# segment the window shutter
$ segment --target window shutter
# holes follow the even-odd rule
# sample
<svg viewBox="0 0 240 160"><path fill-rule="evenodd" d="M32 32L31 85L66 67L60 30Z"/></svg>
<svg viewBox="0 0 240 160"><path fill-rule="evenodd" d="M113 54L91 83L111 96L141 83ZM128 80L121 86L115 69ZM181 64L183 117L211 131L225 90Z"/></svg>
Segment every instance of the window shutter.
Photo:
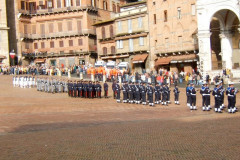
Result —
<svg viewBox="0 0 240 160"><path fill-rule="evenodd" d="M78 39L78 43L80 47L81 46L83 45L83 40L82 39Z"/></svg>
<svg viewBox="0 0 240 160"><path fill-rule="evenodd" d="M77 26L78 32L82 32L82 30L81 21L77 21Z"/></svg>
<svg viewBox="0 0 240 160"><path fill-rule="evenodd" d="M60 23L62 22L58 23L58 31L61 32L62 32L62 23Z"/></svg>
<svg viewBox="0 0 240 160"><path fill-rule="evenodd" d="M57 8L61 8L61 0L57 0Z"/></svg>
<svg viewBox="0 0 240 160"><path fill-rule="evenodd" d="M41 31L41 35L45 35L45 25L43 24L40 25Z"/></svg>
<svg viewBox="0 0 240 160"><path fill-rule="evenodd" d="M130 18L128 21L128 33L132 33L132 20Z"/></svg>
<svg viewBox="0 0 240 160"><path fill-rule="evenodd" d="M144 46L144 38L143 37L139 37L139 44L140 46Z"/></svg>
<svg viewBox="0 0 240 160"><path fill-rule="evenodd" d="M118 23L118 31L122 31L121 22L120 20Z"/></svg>
<svg viewBox="0 0 240 160"><path fill-rule="evenodd" d="M114 26L110 25L110 37L113 38L113 27Z"/></svg>
<svg viewBox="0 0 240 160"><path fill-rule="evenodd" d="M105 39L106 37L105 33L105 29L106 28L102 27L102 39Z"/></svg>
<svg viewBox="0 0 240 160"><path fill-rule="evenodd" d="M120 40L120 47L122 50L123 46L123 40Z"/></svg>
<svg viewBox="0 0 240 160"><path fill-rule="evenodd" d="M72 31L72 21L68 21L68 31Z"/></svg>
<svg viewBox="0 0 240 160"><path fill-rule="evenodd" d="M139 17L138 20L138 28L142 28L142 17Z"/></svg>
<svg viewBox="0 0 240 160"><path fill-rule="evenodd" d="M133 39L129 39L129 51L132 52L133 52Z"/></svg>

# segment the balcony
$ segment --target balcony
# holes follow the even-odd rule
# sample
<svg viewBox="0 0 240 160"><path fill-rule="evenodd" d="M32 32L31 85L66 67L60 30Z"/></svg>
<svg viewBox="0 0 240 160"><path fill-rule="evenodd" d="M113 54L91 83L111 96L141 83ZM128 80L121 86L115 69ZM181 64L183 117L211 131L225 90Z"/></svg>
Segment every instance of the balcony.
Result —
<svg viewBox="0 0 240 160"><path fill-rule="evenodd" d="M116 14L115 17L117 19L131 16L143 13L147 13L147 7L141 7L143 8L139 8L131 10Z"/></svg>
<svg viewBox="0 0 240 160"><path fill-rule="evenodd" d="M86 36L91 36L96 37L96 30L90 29L84 29L81 31L74 31L60 32L54 33L38 34L28 34L20 33L20 38L23 39L38 40L43 39L47 39L62 38L69 37Z"/></svg>
<svg viewBox="0 0 240 160"><path fill-rule="evenodd" d="M36 16L52 14L65 13L70 12L85 11L85 10L88 11L97 12L98 10L98 9L92 6L69 6L71 7L57 8L53 8L43 9L27 11L28 10L21 10L20 8L19 13L25 14L23 15Z"/></svg>
<svg viewBox="0 0 240 160"><path fill-rule="evenodd" d="M7 23L0 23L0 29L4 29L5 30L10 28L7 27Z"/></svg>

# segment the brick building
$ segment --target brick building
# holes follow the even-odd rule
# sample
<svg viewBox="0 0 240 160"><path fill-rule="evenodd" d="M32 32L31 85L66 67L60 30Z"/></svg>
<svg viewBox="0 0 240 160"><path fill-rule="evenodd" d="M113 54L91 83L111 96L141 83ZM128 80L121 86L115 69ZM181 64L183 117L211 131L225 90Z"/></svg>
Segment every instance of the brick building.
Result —
<svg viewBox="0 0 240 160"><path fill-rule="evenodd" d="M198 58L196 54L198 53L197 28L196 2L196 0L184 0L180 1L160 0L148 0L149 20L150 42L150 51L152 56L151 63L150 67L155 69L164 68L169 69L172 71L183 71L192 73L192 69L197 68L197 62Z"/></svg>
<svg viewBox="0 0 240 160"><path fill-rule="evenodd" d="M107 21L98 23L96 24L97 28L98 48L99 58L106 61L111 60L118 62L116 63L123 62L129 62L131 71L133 72L135 71L142 72L142 69L146 69L150 67L148 67L151 56L149 56L149 38L148 33L149 31L148 26L147 1L138 1L140 2L128 3L121 6L120 13L115 14L115 18Z"/></svg>
<svg viewBox="0 0 240 160"><path fill-rule="evenodd" d="M48 64L60 66L60 65L69 66L76 64L93 64L97 58L96 33L95 27L93 26L96 22L111 18L114 13L120 10L120 5L125 1L115 0L45 0L47 1L39 0L16 0L10 2L8 7L11 8L14 13L9 13L9 17L15 20L12 24L14 32L10 33L13 40L11 43L12 47L17 51L18 56L18 60L24 64L28 64L32 62L38 63L47 62ZM15 36L16 42L14 39Z"/></svg>
<svg viewBox="0 0 240 160"><path fill-rule="evenodd" d="M10 61L9 58L9 52L8 35L8 31L9 29L7 23L7 19L6 4L6 0L0 0L1 5L0 6L0 66L9 66Z"/></svg>

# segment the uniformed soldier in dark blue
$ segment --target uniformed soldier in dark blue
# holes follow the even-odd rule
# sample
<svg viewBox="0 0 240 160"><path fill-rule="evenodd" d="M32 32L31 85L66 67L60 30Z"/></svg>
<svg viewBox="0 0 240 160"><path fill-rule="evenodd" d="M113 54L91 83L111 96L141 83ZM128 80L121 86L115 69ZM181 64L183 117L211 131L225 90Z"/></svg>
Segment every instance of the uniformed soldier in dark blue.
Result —
<svg viewBox="0 0 240 160"><path fill-rule="evenodd" d="M136 98L135 91L136 93L136 88L134 83L132 83L131 88L132 86L133 98L133 102L136 103Z"/></svg>
<svg viewBox="0 0 240 160"><path fill-rule="evenodd" d="M138 83L136 81L135 86L135 102L136 104L140 104L141 103L140 100L140 87Z"/></svg>
<svg viewBox="0 0 240 160"><path fill-rule="evenodd" d="M96 91L97 93L96 88L96 82L94 80L92 83L92 98L98 97L97 96L97 94Z"/></svg>
<svg viewBox="0 0 240 160"><path fill-rule="evenodd" d="M166 83L167 97L167 103L170 104L171 103L170 99L170 95L171 91L169 87L168 88L168 83Z"/></svg>
<svg viewBox="0 0 240 160"><path fill-rule="evenodd" d="M187 106L190 107L190 100L191 98L189 90L190 90L191 86L188 82L188 84L186 88L187 104Z"/></svg>
<svg viewBox="0 0 240 160"><path fill-rule="evenodd" d="M235 113L237 110L236 105L235 107L236 103L236 95L238 91L238 90L234 88L234 84L231 82L230 81L229 86L226 91L226 95L228 96L228 113Z"/></svg>
<svg viewBox="0 0 240 160"><path fill-rule="evenodd" d="M206 83L203 83L201 88L200 93L202 96L202 110L205 111L207 106L206 105L206 98L205 93L206 87Z"/></svg>
<svg viewBox="0 0 240 160"><path fill-rule="evenodd" d="M123 103L127 103L128 102L127 99L128 86L126 82L123 82L122 88L121 89L123 93Z"/></svg>
<svg viewBox="0 0 240 160"><path fill-rule="evenodd" d="M68 81L68 96L71 97L72 91L72 85L71 81Z"/></svg>
<svg viewBox="0 0 240 160"><path fill-rule="evenodd" d="M102 87L99 81L98 81L95 87L96 87L96 94L97 98L101 98L101 95Z"/></svg>
<svg viewBox="0 0 240 160"><path fill-rule="evenodd" d="M72 97L76 97L75 98L77 97L78 86L76 81L74 81L73 88L73 93Z"/></svg>
<svg viewBox="0 0 240 160"><path fill-rule="evenodd" d="M190 110L197 110L196 103L196 95L197 89L196 91L195 87L193 83L191 83L191 86L189 90L191 98L189 99L191 100L190 103Z"/></svg>
<svg viewBox="0 0 240 160"><path fill-rule="evenodd" d="M108 98L108 86L107 81L105 81L104 86L104 97L107 98Z"/></svg>
<svg viewBox="0 0 240 160"><path fill-rule="evenodd" d="M86 81L84 81L83 90L84 88L84 98L88 98L88 82Z"/></svg>
<svg viewBox="0 0 240 160"><path fill-rule="evenodd" d="M113 94L113 98L116 99L116 83L117 82L113 81L112 86Z"/></svg>
<svg viewBox="0 0 240 160"><path fill-rule="evenodd" d="M145 105L147 104L146 99L146 95L147 89L145 83L142 83L141 90L142 104Z"/></svg>
<svg viewBox="0 0 240 160"><path fill-rule="evenodd" d="M121 89L119 83L116 83L115 89L116 89L117 96L116 97L118 103L121 103L120 97Z"/></svg>
<svg viewBox="0 0 240 160"><path fill-rule="evenodd" d="M160 92L159 94L160 90L160 87L158 83L157 82L154 88L155 96L155 104L159 104L160 102Z"/></svg>
<svg viewBox="0 0 240 160"><path fill-rule="evenodd" d="M132 85L134 85L130 82L128 86L128 91L129 99L129 103L133 103L133 92L132 87L133 89Z"/></svg>
<svg viewBox="0 0 240 160"><path fill-rule="evenodd" d="M162 86L162 105L168 105L167 102L167 97L168 93L165 83L163 83Z"/></svg>
<svg viewBox="0 0 240 160"><path fill-rule="evenodd" d="M220 101L220 109L223 110L224 106L225 108L224 103L224 96L225 88L223 86L222 81L219 82L220 88L219 86L221 94Z"/></svg>
<svg viewBox="0 0 240 160"><path fill-rule="evenodd" d="M204 94L205 98L205 104L206 108L205 109L206 111L210 111L211 108L210 103L210 97L211 91L208 85L208 83L206 83L206 88L204 92L205 96Z"/></svg>
<svg viewBox="0 0 240 160"><path fill-rule="evenodd" d="M215 86L215 87L212 94L215 98L215 112L220 113L222 113L220 106L221 104L220 105L221 101L221 98L220 85L218 82Z"/></svg>
<svg viewBox="0 0 240 160"><path fill-rule="evenodd" d="M154 106L153 99L153 97L154 89L151 83L149 83L149 86L147 88L147 92L149 100L149 106Z"/></svg>
<svg viewBox="0 0 240 160"><path fill-rule="evenodd" d="M179 94L180 92L177 85L175 85L175 87L173 91L174 92L175 104L178 104L179 106Z"/></svg>
<svg viewBox="0 0 240 160"><path fill-rule="evenodd" d="M162 101L162 87L163 86L159 85L160 88L159 93L159 100L160 104L159 102L160 105Z"/></svg>
<svg viewBox="0 0 240 160"><path fill-rule="evenodd" d="M91 81L89 81L88 86L88 96L89 100L91 98L93 98L93 86Z"/></svg>

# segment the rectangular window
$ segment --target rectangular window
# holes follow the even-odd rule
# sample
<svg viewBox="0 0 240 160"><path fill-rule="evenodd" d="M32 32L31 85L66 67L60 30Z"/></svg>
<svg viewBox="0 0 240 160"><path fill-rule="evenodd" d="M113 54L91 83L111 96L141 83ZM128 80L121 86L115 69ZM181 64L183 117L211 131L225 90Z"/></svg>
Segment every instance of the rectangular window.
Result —
<svg viewBox="0 0 240 160"><path fill-rule="evenodd" d="M140 46L144 46L144 37L139 37L139 44Z"/></svg>
<svg viewBox="0 0 240 160"><path fill-rule="evenodd" d="M69 40L69 46L73 46L73 40Z"/></svg>
<svg viewBox="0 0 240 160"><path fill-rule="evenodd" d="M59 41L59 47L64 47L64 45L63 41Z"/></svg>
<svg viewBox="0 0 240 160"><path fill-rule="evenodd" d="M25 10L25 1L21 1L21 9L24 10Z"/></svg>
<svg viewBox="0 0 240 160"><path fill-rule="evenodd" d="M34 49L38 49L38 43L34 43Z"/></svg>
<svg viewBox="0 0 240 160"><path fill-rule="evenodd" d="M68 21L67 23L68 27L68 31L72 31L72 21Z"/></svg>
<svg viewBox="0 0 240 160"><path fill-rule="evenodd" d="M60 21L58 24L58 31L61 32L63 31L62 27L62 23Z"/></svg>
<svg viewBox="0 0 240 160"><path fill-rule="evenodd" d="M44 49L45 47L45 43L43 42L41 42L41 48Z"/></svg>
<svg viewBox="0 0 240 160"><path fill-rule="evenodd" d="M133 39L129 39L129 51L132 52L133 52L134 48L133 47Z"/></svg>
<svg viewBox="0 0 240 160"><path fill-rule="evenodd" d="M83 45L83 40L82 39L78 39L78 45L81 46Z"/></svg>
<svg viewBox="0 0 240 160"><path fill-rule="evenodd" d="M158 23L156 21L156 14L154 14L154 24Z"/></svg>
<svg viewBox="0 0 240 160"><path fill-rule="evenodd" d="M76 0L76 6L81 6L81 0Z"/></svg>
<svg viewBox="0 0 240 160"><path fill-rule="evenodd" d="M122 31L122 26L121 21L118 21L118 31Z"/></svg>
<svg viewBox="0 0 240 160"><path fill-rule="evenodd" d="M24 34L27 34L28 32L28 28L27 24L24 24Z"/></svg>
<svg viewBox="0 0 240 160"><path fill-rule="evenodd" d="M27 41L25 44L25 49L29 49L29 43Z"/></svg>
<svg viewBox="0 0 240 160"><path fill-rule="evenodd" d="M118 49L122 49L123 47L123 40L118 40L117 43L117 47Z"/></svg>
<svg viewBox="0 0 240 160"><path fill-rule="evenodd" d="M128 33L132 33L132 20L130 18L128 21Z"/></svg>
<svg viewBox="0 0 240 160"><path fill-rule="evenodd" d="M48 8L53 8L53 0L48 0L47 5Z"/></svg>
<svg viewBox="0 0 240 160"><path fill-rule="evenodd" d="M196 15L196 8L195 4L192 4L191 7L193 17L194 16Z"/></svg>
<svg viewBox="0 0 240 160"><path fill-rule="evenodd" d="M40 31L41 35L45 35L45 26L46 25L42 24L40 26Z"/></svg>
<svg viewBox="0 0 240 160"><path fill-rule="evenodd" d="M50 23L49 26L49 33L53 33L54 29L54 27L53 23Z"/></svg>
<svg viewBox="0 0 240 160"><path fill-rule="evenodd" d="M57 8L61 8L61 0L57 0Z"/></svg>
<svg viewBox="0 0 240 160"><path fill-rule="evenodd" d="M78 21L77 22L77 28L78 32L82 32L82 25L80 20Z"/></svg>
<svg viewBox="0 0 240 160"><path fill-rule="evenodd" d="M181 19L181 8L179 6L177 9L177 15L178 19Z"/></svg>
<svg viewBox="0 0 240 160"><path fill-rule="evenodd" d="M71 0L65 0L65 7L70 7L71 5Z"/></svg>
<svg viewBox="0 0 240 160"><path fill-rule="evenodd" d="M167 22L168 17L167 12L167 10L165 10L164 13L164 22Z"/></svg>
<svg viewBox="0 0 240 160"><path fill-rule="evenodd" d="M54 48L54 41L51 41L50 44L50 48Z"/></svg>
<svg viewBox="0 0 240 160"><path fill-rule="evenodd" d="M123 46L123 40L120 40L120 47L122 50Z"/></svg>
<svg viewBox="0 0 240 160"><path fill-rule="evenodd" d="M36 25L32 25L32 34L36 34Z"/></svg>
<svg viewBox="0 0 240 160"><path fill-rule="evenodd" d="M139 17L138 20L138 28L142 28L142 17Z"/></svg>

